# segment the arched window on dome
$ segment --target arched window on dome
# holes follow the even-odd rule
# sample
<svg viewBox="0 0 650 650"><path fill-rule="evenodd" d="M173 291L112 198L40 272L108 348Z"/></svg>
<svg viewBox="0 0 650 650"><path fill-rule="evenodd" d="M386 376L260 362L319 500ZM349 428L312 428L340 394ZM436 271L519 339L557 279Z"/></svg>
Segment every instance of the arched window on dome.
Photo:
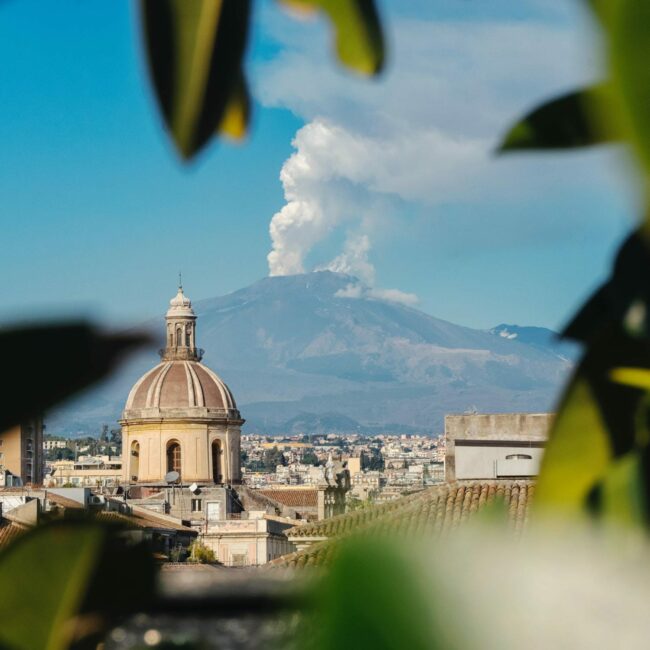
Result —
<svg viewBox="0 0 650 650"><path fill-rule="evenodd" d="M181 444L176 440L172 440L167 445L167 472L175 471L181 474Z"/></svg>
<svg viewBox="0 0 650 650"><path fill-rule="evenodd" d="M189 325L186 327L185 336L185 344L187 348L191 347L191 329Z"/></svg>
<svg viewBox="0 0 650 650"><path fill-rule="evenodd" d="M139 476L139 460L140 446L137 441L133 441L131 445L130 460L130 475L131 481L137 481Z"/></svg>
<svg viewBox="0 0 650 650"><path fill-rule="evenodd" d="M176 331L176 347L181 347L182 345L182 328L178 327Z"/></svg>
<svg viewBox="0 0 650 650"><path fill-rule="evenodd" d="M212 467L213 479L214 483L219 484L223 483L222 462L221 455L222 457L221 442L218 440L214 440L212 444Z"/></svg>

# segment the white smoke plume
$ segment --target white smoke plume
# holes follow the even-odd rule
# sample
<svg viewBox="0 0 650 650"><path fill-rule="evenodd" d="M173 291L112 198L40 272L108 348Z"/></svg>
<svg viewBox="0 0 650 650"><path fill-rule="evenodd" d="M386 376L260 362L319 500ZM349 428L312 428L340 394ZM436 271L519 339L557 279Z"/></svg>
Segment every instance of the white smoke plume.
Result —
<svg viewBox="0 0 650 650"><path fill-rule="evenodd" d="M280 176L287 204L270 221L272 249L268 256L270 275L296 274L308 270L309 258L334 233L344 228L349 232L341 253L323 267L355 275L379 297L413 303L415 296L375 288L375 270L370 258L371 243L377 244L378 218L393 224L405 205L430 215L444 226L444 213L451 204L484 206L525 202L547 194L548 188L592 186L598 161L579 178L568 157L564 166L554 159L553 166L522 157L494 160L491 153L505 126L535 99L579 85L594 76L594 61L578 54L584 50L570 27L552 21L533 23L495 20L484 23L400 20L392 21L392 67L378 84L368 85L339 73L312 38L279 23L275 38L284 45L281 54L259 68L258 97L264 105L288 109L305 120L292 141L295 151L284 163ZM507 229L507 215L500 224L497 210L490 210L495 221L488 223L479 209L469 233L490 233ZM537 220L516 235L527 241L536 241L544 221ZM349 297L370 295L356 285L346 290ZM377 210L373 200L391 206L394 210ZM475 237L477 245L483 246L482 236Z"/></svg>
<svg viewBox="0 0 650 650"><path fill-rule="evenodd" d="M270 275L283 275L305 272L305 259L313 248L346 219L363 221L363 204L374 194L393 195L405 200L428 202L444 200L460 192L468 192L465 182L466 175L484 163L488 148L485 142L470 139L462 141L433 129L417 132L395 127L379 136L365 135L317 117L298 131L292 143L296 150L285 162L280 174L287 203L272 219L269 227L272 245L268 258ZM359 243L351 240L342 255L330 263L335 266L350 262L354 256L350 254ZM366 256L370 245L367 241L364 264L354 270L356 274L374 273ZM445 162L445 167L426 165L433 151Z"/></svg>
<svg viewBox="0 0 650 650"><path fill-rule="evenodd" d="M369 261L368 256L370 249L370 241L367 235L362 235L355 238L348 238L345 244L343 252L327 264L317 270L328 270L355 276L368 285L373 286L375 282L375 268Z"/></svg>
<svg viewBox="0 0 650 650"><path fill-rule="evenodd" d="M363 298L372 298L409 305L415 305L418 301L418 297L414 294L401 291L397 289L383 289L375 288L375 268L368 258L371 247L369 238L366 234L355 237L349 237L344 246L343 252L326 265L322 266L317 270L325 270L352 275L358 278L359 282L349 284L343 289L336 292L337 297L358 299Z"/></svg>
<svg viewBox="0 0 650 650"><path fill-rule="evenodd" d="M296 150L284 163L280 175L287 204L272 217L269 229L272 243L272 250L268 256L270 275L284 275L304 272L305 259L314 246L325 238L352 211L354 199L340 186L347 181L356 181L349 154L349 147L341 144L350 142L349 134L342 128L317 118L299 130L292 143Z"/></svg>

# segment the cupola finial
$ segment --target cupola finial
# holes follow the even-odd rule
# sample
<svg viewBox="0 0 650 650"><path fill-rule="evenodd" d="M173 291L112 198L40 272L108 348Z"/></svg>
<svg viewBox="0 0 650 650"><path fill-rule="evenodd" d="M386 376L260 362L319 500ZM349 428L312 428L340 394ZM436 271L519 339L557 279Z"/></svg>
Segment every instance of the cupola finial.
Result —
<svg viewBox="0 0 650 650"><path fill-rule="evenodd" d="M195 333L196 325L196 316L192 308L191 301L183 292L181 272L179 272L179 281L178 292L170 301L170 306L165 316L167 332L167 345L161 352L163 360L200 360L202 351L196 347Z"/></svg>

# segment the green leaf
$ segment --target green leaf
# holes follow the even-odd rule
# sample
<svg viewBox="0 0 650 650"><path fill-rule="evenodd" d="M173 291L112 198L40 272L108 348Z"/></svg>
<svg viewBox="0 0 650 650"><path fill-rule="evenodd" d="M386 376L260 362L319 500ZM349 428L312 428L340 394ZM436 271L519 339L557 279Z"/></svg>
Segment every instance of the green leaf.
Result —
<svg viewBox="0 0 650 650"><path fill-rule="evenodd" d="M48 408L95 382L111 371L128 350L147 342L148 338L142 335L106 335L83 323L74 323L66 325L44 325L32 327L0 330L0 346L3 350L3 362L6 368L11 369L10 376L3 389L3 402L0 411L0 432L26 419L41 413Z"/></svg>
<svg viewBox="0 0 650 650"><path fill-rule="evenodd" d="M389 542L380 542L364 536L358 539L342 543L341 550L324 581L318 588L318 599L315 647L319 650L337 650L342 647L358 650L430 650L439 646L430 630L431 615L412 569Z"/></svg>
<svg viewBox="0 0 650 650"><path fill-rule="evenodd" d="M609 466L606 474L590 496L590 504L592 512L603 522L628 527L645 527L650 519L648 515L644 484L647 480L644 476L644 472L640 453L636 451L627 454Z"/></svg>
<svg viewBox="0 0 650 650"><path fill-rule="evenodd" d="M632 452L642 450L647 445L648 437L645 415L647 396L646 390L630 383L630 374L625 368L650 368L650 349L645 341L629 337L620 327L609 325L593 343L575 373L564 396L550 436L543 460L535 497L535 507L558 512L585 509L589 505L592 491L602 482L612 463ZM628 380L621 384L620 379Z"/></svg>
<svg viewBox="0 0 650 650"><path fill-rule="evenodd" d="M379 17L373 0L280 0L284 4L300 11L312 11L319 10L328 15L335 31L335 47L339 60L348 67L362 74L374 75L381 71L384 63L385 53L384 38Z"/></svg>
<svg viewBox="0 0 650 650"><path fill-rule="evenodd" d="M611 141L619 138L612 126L608 131L602 118L608 114L608 87L601 85L576 91L553 99L537 108L525 116L510 129L499 146L497 151L502 152L537 149L559 149L589 146Z"/></svg>
<svg viewBox="0 0 650 650"><path fill-rule="evenodd" d="M642 389L646 391L650 391L650 370L645 368L627 367L618 367L613 369L610 373L612 381L626 385Z"/></svg>
<svg viewBox="0 0 650 650"><path fill-rule="evenodd" d="M246 120L241 119L236 129L233 125L233 106L242 106L242 59L246 46L250 13L250 0L141 0L142 11L150 70L157 96L165 121L178 150L183 158L188 159L195 155L215 134L223 125L229 133L245 131Z"/></svg>
<svg viewBox="0 0 650 650"><path fill-rule="evenodd" d="M0 620L0 641L17 650L31 650L38 647L47 650L59 650L67 647L73 632L69 622L80 606L87 587L95 559L102 543L102 530L93 526L77 526L73 527L57 525L42 528L24 536L0 556Z"/></svg>
<svg viewBox="0 0 650 650"><path fill-rule="evenodd" d="M558 514L582 509L590 492L603 475L612 457L612 447L607 429L601 415L593 393L584 377L577 373L573 379L565 395L552 429L544 455L541 469L536 488L534 506L537 511L545 511Z"/></svg>
<svg viewBox="0 0 650 650"><path fill-rule="evenodd" d="M121 528L96 524L86 520L56 522L40 526L21 536L0 554L0 643L16 650L61 650L69 647L72 642L95 640L89 647L95 647L116 615L135 612L148 605L153 596L155 567L146 547L141 544L130 544Z"/></svg>
<svg viewBox="0 0 650 650"><path fill-rule="evenodd" d="M627 134L646 170L650 169L650 67L648 63L650 59L650 4L644 0L608 0L594 3L597 14L604 27L608 42L610 71L617 100L621 124Z"/></svg>
<svg viewBox="0 0 650 650"><path fill-rule="evenodd" d="M628 237L617 254L611 278L594 293L564 329L563 336L590 343L602 335L603 330L613 323L635 337L650 336L650 321L648 312L650 308L650 285L647 281L650 271L650 251L645 240L638 229Z"/></svg>
<svg viewBox="0 0 650 650"><path fill-rule="evenodd" d="M236 140L240 140L244 138L247 132L250 118L251 106L250 98L244 77L243 72L240 72L238 80L233 89L230 97L227 103L225 111L219 127L220 132L229 137Z"/></svg>

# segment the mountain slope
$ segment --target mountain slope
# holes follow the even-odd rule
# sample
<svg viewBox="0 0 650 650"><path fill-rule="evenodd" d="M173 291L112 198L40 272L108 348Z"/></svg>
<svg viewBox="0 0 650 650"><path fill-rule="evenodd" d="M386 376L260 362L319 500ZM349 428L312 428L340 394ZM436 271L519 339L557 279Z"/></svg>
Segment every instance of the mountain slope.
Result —
<svg viewBox="0 0 650 650"><path fill-rule="evenodd" d="M505 324L501 324L489 330L490 333L508 340L515 340L539 348L549 351L563 358L573 361L577 360L579 352L579 346L575 343L559 339L558 334L550 329L540 327L522 326Z"/></svg>
<svg viewBox="0 0 650 650"><path fill-rule="evenodd" d="M441 431L444 413L477 409L485 411L537 411L549 409L572 364L569 356L548 337L544 346L523 336L508 337L497 331L481 331L455 325L401 304L366 297L356 298L343 297L346 288L359 282L350 276L325 271L293 276L267 278L226 296L196 302L198 343L207 350L204 361L222 376L233 391L250 430L277 431L320 423L334 429L368 431L394 430ZM157 360L151 352L134 360L107 384L52 416L50 430L85 428L116 420L132 383ZM162 319L151 326L161 333Z"/></svg>

